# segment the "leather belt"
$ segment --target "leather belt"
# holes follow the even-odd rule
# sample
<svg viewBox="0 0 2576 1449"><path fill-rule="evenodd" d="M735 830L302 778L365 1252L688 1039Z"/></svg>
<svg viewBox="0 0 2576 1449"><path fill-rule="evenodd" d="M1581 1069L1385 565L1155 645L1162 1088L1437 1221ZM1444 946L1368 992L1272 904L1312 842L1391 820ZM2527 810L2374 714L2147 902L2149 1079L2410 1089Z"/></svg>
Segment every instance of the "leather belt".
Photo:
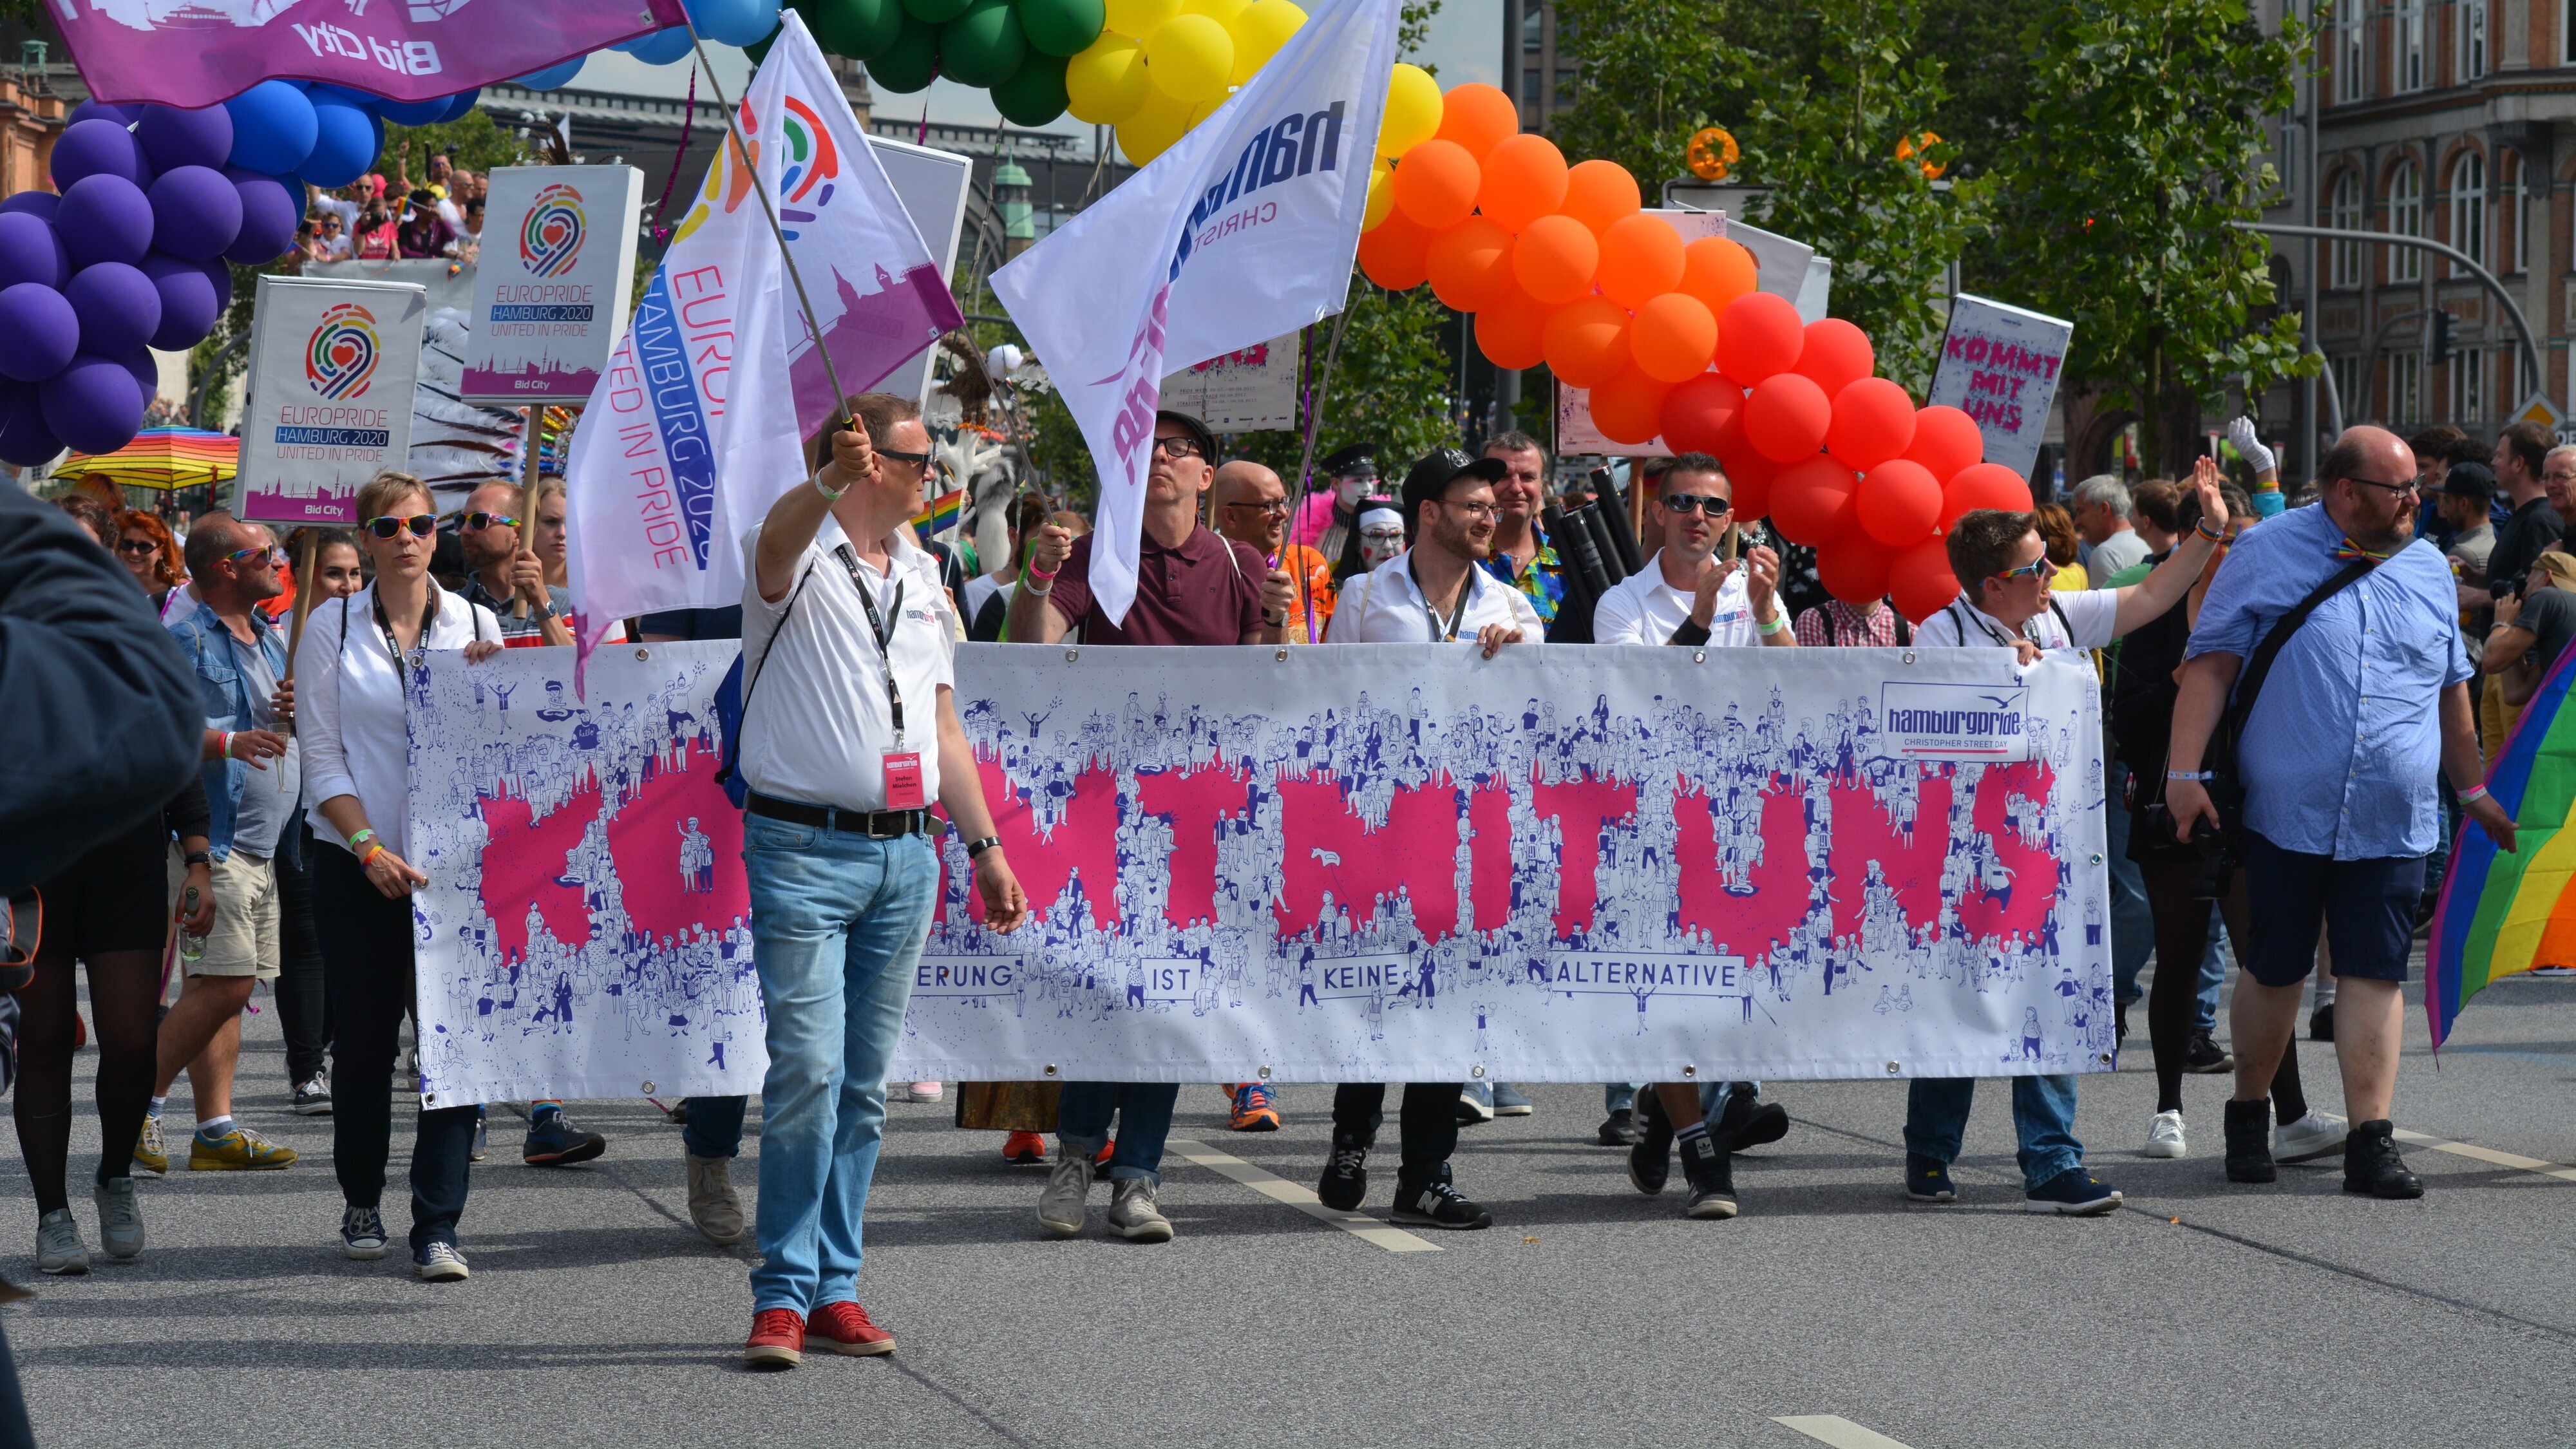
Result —
<svg viewBox="0 0 2576 1449"><path fill-rule="evenodd" d="M932 820L927 810L891 811L862 811L822 806L773 797L755 791L746 793L746 813L816 828L845 831L872 839L890 839L930 832Z"/></svg>

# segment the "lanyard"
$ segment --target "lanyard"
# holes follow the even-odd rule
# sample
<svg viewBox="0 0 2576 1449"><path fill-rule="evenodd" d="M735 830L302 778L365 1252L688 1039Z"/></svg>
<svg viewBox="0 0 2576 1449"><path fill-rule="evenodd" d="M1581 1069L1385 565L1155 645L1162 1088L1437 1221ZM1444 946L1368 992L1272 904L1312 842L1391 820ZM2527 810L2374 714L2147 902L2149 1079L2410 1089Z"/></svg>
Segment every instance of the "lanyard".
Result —
<svg viewBox="0 0 2576 1449"><path fill-rule="evenodd" d="M1461 579L1457 604L1445 628L1422 587L1412 560L1407 558L1408 574L1415 586L1430 624L1433 642L1455 642L1475 585L1474 574L1478 571L1471 567Z"/></svg>
<svg viewBox="0 0 2576 1449"><path fill-rule="evenodd" d="M420 668L425 654L427 636L438 610L438 590L433 585L426 600L417 643L407 661L413 669ZM375 619L386 643L389 655L400 667L406 660L406 655L398 644L387 615L382 597L380 593L372 599Z"/></svg>
<svg viewBox="0 0 2576 1449"><path fill-rule="evenodd" d="M902 745L904 736L903 703L891 662L889 645L891 634L881 615L873 593L862 577L858 561L850 545L843 543L835 547L835 554L843 564L861 600L867 621L878 648L890 710L891 723L898 749ZM890 610L894 619L893 629L900 630L905 583L899 579L895 584ZM889 570L893 564L889 555Z"/></svg>

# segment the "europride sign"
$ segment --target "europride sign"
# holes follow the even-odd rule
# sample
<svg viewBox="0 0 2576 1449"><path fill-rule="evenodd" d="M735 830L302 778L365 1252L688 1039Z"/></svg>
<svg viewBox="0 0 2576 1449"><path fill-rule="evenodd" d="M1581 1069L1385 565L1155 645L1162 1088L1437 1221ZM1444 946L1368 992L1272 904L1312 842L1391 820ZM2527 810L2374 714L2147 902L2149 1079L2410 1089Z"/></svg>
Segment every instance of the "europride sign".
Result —
<svg viewBox="0 0 2576 1449"><path fill-rule="evenodd" d="M642 174L632 166L508 167L492 172L461 393L465 401L506 406L557 403L579 406L590 398L625 328L637 249Z"/></svg>
<svg viewBox="0 0 2576 1449"><path fill-rule="evenodd" d="M259 278L250 348L252 368L242 419L242 456L233 499L234 514L247 520L292 525L355 525L356 491L379 470L402 467L407 460L419 355L428 311L426 292L419 284L311 279L265 275Z"/></svg>

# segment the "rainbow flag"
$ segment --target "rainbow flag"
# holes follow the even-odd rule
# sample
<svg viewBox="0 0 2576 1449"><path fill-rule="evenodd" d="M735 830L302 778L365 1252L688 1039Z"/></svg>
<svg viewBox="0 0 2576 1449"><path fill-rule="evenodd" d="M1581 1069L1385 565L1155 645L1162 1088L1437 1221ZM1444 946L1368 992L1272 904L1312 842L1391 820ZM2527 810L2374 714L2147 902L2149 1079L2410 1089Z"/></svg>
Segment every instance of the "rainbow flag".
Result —
<svg viewBox="0 0 2576 1449"><path fill-rule="evenodd" d="M955 527L958 523L966 494L961 488L936 498L921 512L910 519L920 544L927 546L935 537Z"/></svg>
<svg viewBox="0 0 2576 1449"><path fill-rule="evenodd" d="M2576 965L2576 831L2570 808L2576 805L2576 712L2567 708L2570 685L2576 683L2576 649L2563 653L2520 717L2488 779L2488 790L2517 823L2517 851L2503 853L2478 825L2464 821L2455 845L2427 949L2426 1011L2432 1042L2438 1050L2469 997L2500 977L2548 966Z"/></svg>

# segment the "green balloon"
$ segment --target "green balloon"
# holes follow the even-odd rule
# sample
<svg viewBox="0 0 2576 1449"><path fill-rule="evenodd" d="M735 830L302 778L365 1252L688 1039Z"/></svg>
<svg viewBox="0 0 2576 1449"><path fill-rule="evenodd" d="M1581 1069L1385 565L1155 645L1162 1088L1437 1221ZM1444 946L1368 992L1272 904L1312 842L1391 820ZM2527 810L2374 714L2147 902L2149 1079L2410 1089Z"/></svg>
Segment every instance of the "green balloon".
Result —
<svg viewBox="0 0 2576 1449"><path fill-rule="evenodd" d="M913 93L926 89L938 72L940 27L922 22L916 17L907 17L894 43L867 63L868 77L874 84L894 93Z"/></svg>
<svg viewBox="0 0 2576 1449"><path fill-rule="evenodd" d="M1055 57L1071 57L1095 42L1105 26L1105 0L1017 0L1018 19L1029 43L1036 50Z"/></svg>
<svg viewBox="0 0 2576 1449"><path fill-rule="evenodd" d="M964 13L972 5L972 0L902 0L903 7L914 17L935 26L942 24Z"/></svg>
<svg viewBox="0 0 2576 1449"><path fill-rule="evenodd" d="M991 97L999 113L1014 124L1033 128L1048 124L1066 111L1068 100L1065 79L1068 59L1032 49L1014 74L1003 83L991 88Z"/></svg>
<svg viewBox="0 0 2576 1449"><path fill-rule="evenodd" d="M903 30L906 12L901 0L800 0L799 9L811 8L808 19L820 43L830 51L859 61L873 60L893 46Z"/></svg>
<svg viewBox="0 0 2576 1449"><path fill-rule="evenodd" d="M967 11L942 26L939 45L942 74L964 85L980 87L996 86L1009 79L1019 68L1028 48L1009 0L974 0Z"/></svg>

